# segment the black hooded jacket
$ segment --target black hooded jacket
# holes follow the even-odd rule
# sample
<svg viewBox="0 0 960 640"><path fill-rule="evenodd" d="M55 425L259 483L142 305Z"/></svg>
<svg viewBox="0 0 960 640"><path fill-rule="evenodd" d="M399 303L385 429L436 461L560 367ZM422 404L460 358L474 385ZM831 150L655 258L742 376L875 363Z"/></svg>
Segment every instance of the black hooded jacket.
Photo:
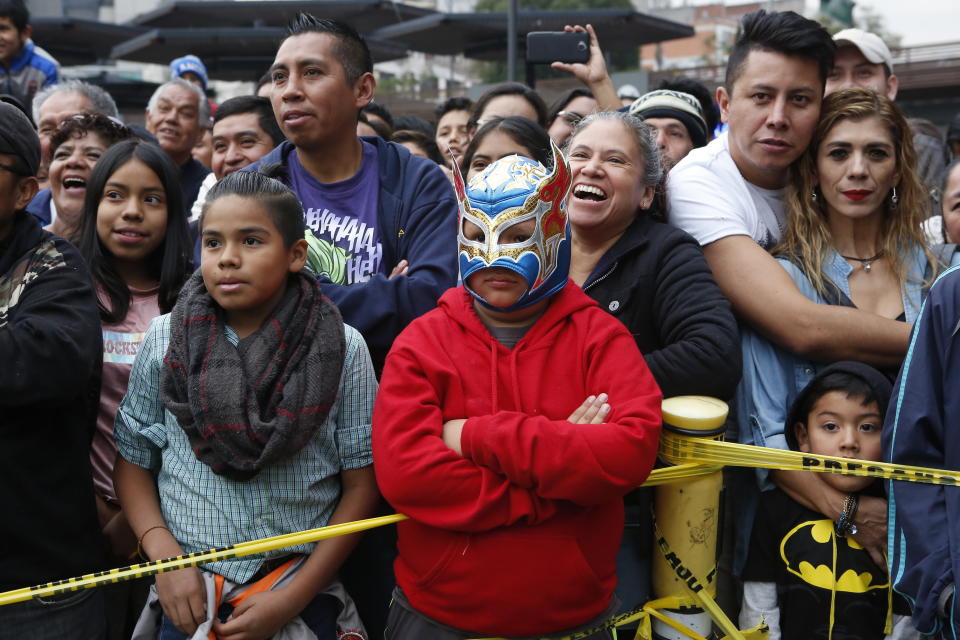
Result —
<svg viewBox="0 0 960 640"><path fill-rule="evenodd" d="M732 397L742 373L742 358L737 324L729 303L719 289L697 242L684 231L652 219L643 211L600 260L584 284L584 291L624 324L632 334L665 398L680 395L706 395L724 399Z"/></svg>
<svg viewBox="0 0 960 640"><path fill-rule="evenodd" d="M0 243L0 510L0 589L8 590L103 569L103 551L96 511L89 453L98 405L102 346L97 303L88 273L77 250L66 241L42 230L34 217L23 211L16 213L12 233Z"/></svg>

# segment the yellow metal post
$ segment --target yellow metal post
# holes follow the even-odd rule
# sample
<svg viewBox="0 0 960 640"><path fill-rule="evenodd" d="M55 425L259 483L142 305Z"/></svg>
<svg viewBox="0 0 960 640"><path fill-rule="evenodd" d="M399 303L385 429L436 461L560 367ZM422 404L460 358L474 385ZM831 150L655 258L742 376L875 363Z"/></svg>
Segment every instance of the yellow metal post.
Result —
<svg viewBox="0 0 960 640"><path fill-rule="evenodd" d="M657 547L653 551L653 588L655 597L677 596L689 600L689 586L699 584L713 597L716 592L716 554L720 491L722 487L722 473L718 471L710 475L656 487L654 508L658 534L668 543L670 551L666 557ZM728 408L725 402L705 396L682 396L666 399L663 403L663 430L694 436L715 439L722 438ZM692 605L685 608L664 611L668 616L707 638L711 631L711 618L702 608ZM655 621L653 627L655 637L665 640L680 640L685 637L663 622Z"/></svg>

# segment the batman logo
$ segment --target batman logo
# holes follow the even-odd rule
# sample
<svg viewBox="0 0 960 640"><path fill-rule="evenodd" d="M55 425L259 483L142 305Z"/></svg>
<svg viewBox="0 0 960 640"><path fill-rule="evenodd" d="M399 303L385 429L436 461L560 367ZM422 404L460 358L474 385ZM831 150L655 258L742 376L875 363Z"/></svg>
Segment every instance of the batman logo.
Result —
<svg viewBox="0 0 960 640"><path fill-rule="evenodd" d="M805 521L792 529L783 537L780 546L780 553L787 570L810 585L827 590L850 593L865 593L872 590L888 588L888 575L868 559L858 568L838 564L849 562L843 546L858 550L864 549L851 537L836 537L837 557L836 575L833 570L835 560L833 550L834 524L831 520ZM857 568L866 569L860 573Z"/></svg>

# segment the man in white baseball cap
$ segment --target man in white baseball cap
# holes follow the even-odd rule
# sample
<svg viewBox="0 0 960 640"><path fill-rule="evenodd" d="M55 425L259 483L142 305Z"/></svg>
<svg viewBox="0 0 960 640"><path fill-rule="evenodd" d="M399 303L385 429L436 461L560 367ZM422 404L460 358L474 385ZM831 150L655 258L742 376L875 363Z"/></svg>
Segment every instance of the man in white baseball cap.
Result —
<svg viewBox="0 0 960 640"><path fill-rule="evenodd" d="M893 72L892 54L882 39L875 34L855 28L849 28L836 33L833 38L838 47L833 68L827 79L825 95L842 88L857 86L873 89L884 94L892 100L896 98L898 87L898 78Z"/></svg>

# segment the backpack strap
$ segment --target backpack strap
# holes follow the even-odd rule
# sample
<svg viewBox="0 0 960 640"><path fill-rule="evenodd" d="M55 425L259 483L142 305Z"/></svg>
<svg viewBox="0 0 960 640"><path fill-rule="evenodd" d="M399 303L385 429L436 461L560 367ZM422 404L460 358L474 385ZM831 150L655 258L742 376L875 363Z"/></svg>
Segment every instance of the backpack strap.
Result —
<svg viewBox="0 0 960 640"><path fill-rule="evenodd" d="M218 617L225 604L230 611L224 611L227 617L233 609L250 596L269 590L283 577L286 572L301 556L295 555L289 560L278 566L265 576L250 585L237 595L227 601L222 601L225 578L220 574L215 575L215 601L219 610L212 615ZM208 640L216 640L214 632L211 630L208 635Z"/></svg>

